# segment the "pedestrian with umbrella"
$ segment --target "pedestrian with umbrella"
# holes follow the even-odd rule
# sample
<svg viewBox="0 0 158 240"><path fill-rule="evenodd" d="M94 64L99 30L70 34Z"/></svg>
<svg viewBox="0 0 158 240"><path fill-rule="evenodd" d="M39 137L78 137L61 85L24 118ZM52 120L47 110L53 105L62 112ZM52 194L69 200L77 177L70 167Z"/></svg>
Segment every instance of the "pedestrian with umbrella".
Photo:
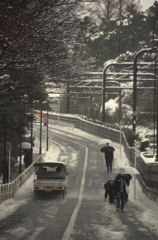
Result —
<svg viewBox="0 0 158 240"><path fill-rule="evenodd" d="M99 150L103 153L104 153L106 165L107 169L107 172L111 171L112 173L112 166L114 155L114 151L115 151L114 147L110 146L109 142L111 142L107 140L106 145L105 145Z"/></svg>
<svg viewBox="0 0 158 240"><path fill-rule="evenodd" d="M114 169L113 173L119 175L123 173L127 176L127 179L128 181L126 185L126 191L129 191L129 187L128 189L130 182L130 181L134 175L134 197L136 200L136 176L140 174L138 170L134 167L130 166L122 166L124 167ZM126 202L128 199L129 198L126 198Z"/></svg>
<svg viewBox="0 0 158 240"><path fill-rule="evenodd" d="M129 186L129 181L130 181L128 177L125 173L125 172L123 168L119 171L121 172L116 176L115 181L115 187L117 203L116 204L116 211L119 211L121 209L122 213L124 210L124 206L125 204L127 191L126 190L126 186Z"/></svg>

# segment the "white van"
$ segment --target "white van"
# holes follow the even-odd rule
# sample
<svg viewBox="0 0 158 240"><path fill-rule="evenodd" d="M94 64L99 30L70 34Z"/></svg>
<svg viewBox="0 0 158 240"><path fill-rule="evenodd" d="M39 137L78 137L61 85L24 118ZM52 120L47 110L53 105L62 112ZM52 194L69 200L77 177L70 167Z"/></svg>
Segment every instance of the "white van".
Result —
<svg viewBox="0 0 158 240"><path fill-rule="evenodd" d="M33 181L34 189L34 194L36 195L40 192L50 192L57 191L62 193L63 198L64 198L66 193L67 193L68 182L68 178L67 174L66 165L62 162L41 162L43 163L38 163L34 164L34 183Z"/></svg>

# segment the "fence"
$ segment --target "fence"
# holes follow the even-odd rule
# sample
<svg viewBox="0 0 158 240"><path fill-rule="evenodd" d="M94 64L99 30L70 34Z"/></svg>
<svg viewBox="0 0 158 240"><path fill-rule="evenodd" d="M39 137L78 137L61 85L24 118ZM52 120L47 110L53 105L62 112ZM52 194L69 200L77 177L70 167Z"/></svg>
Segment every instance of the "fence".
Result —
<svg viewBox="0 0 158 240"><path fill-rule="evenodd" d="M13 197L18 189L23 185L33 172L33 167L34 163L41 162L43 158L43 156L41 155L22 173L14 180L12 182L5 184L1 184L0 187L0 202L4 201L5 200Z"/></svg>
<svg viewBox="0 0 158 240"><path fill-rule="evenodd" d="M62 121L52 120L50 118L49 123L55 126L64 128L72 130L74 130L74 124L66 123Z"/></svg>

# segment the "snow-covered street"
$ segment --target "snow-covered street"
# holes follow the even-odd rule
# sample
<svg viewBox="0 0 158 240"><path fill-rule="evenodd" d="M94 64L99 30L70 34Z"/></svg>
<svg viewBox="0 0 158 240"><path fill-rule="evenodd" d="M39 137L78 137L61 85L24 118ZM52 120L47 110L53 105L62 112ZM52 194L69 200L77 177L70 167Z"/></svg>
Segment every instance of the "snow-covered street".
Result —
<svg viewBox="0 0 158 240"><path fill-rule="evenodd" d="M66 211L64 206L71 209L74 222L70 221L64 232L62 240L70 239L72 240L81 238L86 240L96 238L101 240L106 238L112 240L122 240L129 239L133 240L136 233L139 234L138 239L155 239L158 234L158 225L157 221L158 209L158 203L151 201L144 195L138 182L136 185L136 200L134 194L134 177L132 180L130 186L129 200L125 207L125 213L117 213L116 210L115 204L109 204L109 202L104 200L104 190L103 185L105 181L116 178L114 173L107 173L104 169L104 159L102 155L99 151L98 143L101 139L99 138L76 129L72 132L56 130L51 130L54 137L54 144L50 144L49 150L45 155L44 160L49 161L55 160L68 161L68 156L61 153L61 148L55 144L56 139L59 134L60 138L58 140L63 147L62 152L64 151L64 144L62 143L66 137L69 141L68 147L71 154L68 164L69 180L69 189L65 200L61 201L58 199L50 198L37 201L34 200L33 191L33 174L28 180L18 191L13 199L7 200L0 204L0 208L1 214L0 219L3 227L5 223L5 228L1 228L0 232L4 239L42 239L43 234L41 233L49 230L51 235L51 229L43 221L41 217L50 219L54 221L60 217L61 211ZM83 192L81 190L79 182L83 180L82 169L80 162L79 152L77 152L71 142L78 143L78 145L83 145L88 146L89 153L89 157L84 178L84 182L82 182ZM124 152L122 148L120 160L120 148L119 144L113 143L115 150L114 168L121 167L129 164ZM28 226L24 224L20 223L17 225L20 211L24 218L31 217L31 212L34 214L39 212L39 216L34 217L34 232L29 226L31 223L29 219L26 221L30 224ZM7 223L15 219L15 226L12 228L7 229ZM35 141L35 145L34 152L38 151L38 141ZM89 225L90 229L84 229L84 222ZM77 181L73 184L75 175L77 177ZM54 238L50 238L48 232L48 236L44 239L56 239ZM66 223L64 219L59 221ZM50 226L51 226L50 220L47 220ZM80 195L79 202L76 201ZM78 209L76 213L75 204ZM79 221L84 218L82 223ZM133 227L133 233L131 236L131 233ZM95 152L91 152L93 148ZM38 209L43 207L46 209ZM83 210L84 216L81 214ZM27 234L31 234L29 238ZM77 216L74 218L73 214ZM45 151L43 148L43 154ZM76 191L78 188L78 194ZM91 213L90 209L93 209ZM60 224L58 223L58 229Z"/></svg>

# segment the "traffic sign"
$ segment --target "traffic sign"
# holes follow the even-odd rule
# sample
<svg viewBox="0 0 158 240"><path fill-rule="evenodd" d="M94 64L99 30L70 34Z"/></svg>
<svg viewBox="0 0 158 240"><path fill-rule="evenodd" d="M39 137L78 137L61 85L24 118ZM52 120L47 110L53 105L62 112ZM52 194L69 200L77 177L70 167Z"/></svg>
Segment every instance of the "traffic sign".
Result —
<svg viewBox="0 0 158 240"><path fill-rule="evenodd" d="M39 112L37 113L38 117L41 117L42 116L43 118L44 114L40 112Z"/></svg>
<svg viewBox="0 0 158 240"><path fill-rule="evenodd" d="M12 144L10 142L6 142L6 151L11 151L12 147Z"/></svg>

